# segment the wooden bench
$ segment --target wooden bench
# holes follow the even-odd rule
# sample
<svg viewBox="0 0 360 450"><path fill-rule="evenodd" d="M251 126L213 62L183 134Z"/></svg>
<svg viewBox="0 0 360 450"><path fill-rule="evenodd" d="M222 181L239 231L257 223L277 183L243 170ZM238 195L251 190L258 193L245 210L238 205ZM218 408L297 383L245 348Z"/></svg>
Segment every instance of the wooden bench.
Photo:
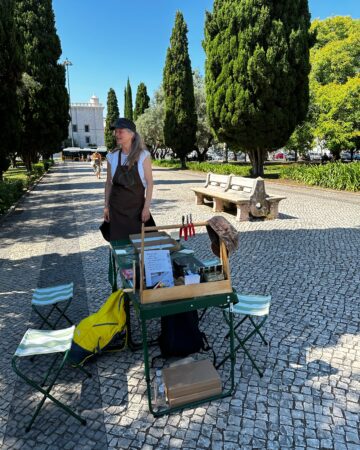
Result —
<svg viewBox="0 0 360 450"><path fill-rule="evenodd" d="M265 184L262 178L253 179L231 175L221 175L208 173L205 185L201 187L190 188L195 192L195 201L196 205L200 205L204 203L204 198L213 202L213 212L221 212L231 204L235 204L237 209L237 214L236 219L239 221L248 221L251 214L252 217L265 217L268 219L274 219L278 217L278 212L279 202L286 197L272 196L267 194L265 190Z"/></svg>

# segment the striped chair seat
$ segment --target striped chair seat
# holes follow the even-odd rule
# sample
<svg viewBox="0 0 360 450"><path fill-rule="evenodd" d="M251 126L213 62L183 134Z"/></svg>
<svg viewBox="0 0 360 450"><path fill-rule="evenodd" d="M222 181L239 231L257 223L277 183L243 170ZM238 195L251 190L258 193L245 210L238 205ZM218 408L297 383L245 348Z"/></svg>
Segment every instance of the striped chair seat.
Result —
<svg viewBox="0 0 360 450"><path fill-rule="evenodd" d="M62 301L68 301L73 297L74 285L72 281L71 283L63 285L56 286L44 288L38 288L34 291L32 299L32 305L40 306L51 305L55 304Z"/></svg>
<svg viewBox="0 0 360 450"><path fill-rule="evenodd" d="M239 314L255 316L264 316L269 314L270 305L271 301L271 296L269 295L261 296L263 295L257 295L237 294L238 303L233 306L233 312Z"/></svg>
<svg viewBox="0 0 360 450"><path fill-rule="evenodd" d="M16 356L21 357L27 356L49 354L61 352L65 352L70 349L74 333L75 327L74 325L68 328L57 330L44 330L28 329L22 339L15 353Z"/></svg>
<svg viewBox="0 0 360 450"><path fill-rule="evenodd" d="M235 352L241 348L250 360L253 366L261 377L263 376L263 372L259 368L247 347L247 343L254 335L258 335L262 339L263 344L268 345L266 340L260 329L265 323L268 318L271 300L271 295L261 295L241 294L237 294L238 302L232 307L231 312L234 316L238 315L242 316L234 326L234 336L238 343L235 349ZM245 335L240 336L237 331L244 322L250 325ZM220 363L217 364L216 368L220 367L230 358L230 354L226 354ZM225 336L228 338L229 334Z"/></svg>
<svg viewBox="0 0 360 450"><path fill-rule="evenodd" d="M72 416L85 426L86 420L61 401L61 399L56 398L50 393L60 373L68 361L71 346L75 329L74 325L68 328L56 330L44 330L28 329L24 335L12 359L12 367L17 375L33 388L40 392L44 396L39 402L31 419L25 429L28 432L31 428L35 420L44 404L46 399L50 400L68 414ZM31 372L34 364L41 359L42 355L48 355L55 354L50 360L52 360L46 373L42 380L35 379ZM20 364L19 362L21 357L30 357L32 361L32 365ZM70 361L73 367L77 367L90 378L92 376L89 372L74 362ZM45 369L43 360L42 365L38 370L36 378L39 378L39 370ZM36 356L40 357L35 359Z"/></svg>

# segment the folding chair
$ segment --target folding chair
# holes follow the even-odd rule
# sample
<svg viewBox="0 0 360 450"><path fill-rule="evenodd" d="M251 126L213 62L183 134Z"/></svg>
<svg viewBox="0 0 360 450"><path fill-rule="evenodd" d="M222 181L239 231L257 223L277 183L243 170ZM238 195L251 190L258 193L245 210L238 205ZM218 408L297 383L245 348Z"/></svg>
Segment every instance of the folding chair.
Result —
<svg viewBox="0 0 360 450"><path fill-rule="evenodd" d="M31 386L42 393L43 397L36 409L29 424L26 428L26 433L30 430L47 397L70 415L74 417L84 425L86 424L86 420L76 413L70 408L52 396L50 392L67 360L73 367L77 367L89 377L92 375L86 370L68 359L68 356L74 334L75 326L73 326L65 329L55 330L42 330L28 329L22 339L12 359L12 366L15 373ZM51 363L43 381L39 383L30 378L17 364L18 358L39 355L52 354L56 353L55 357ZM46 389L44 387L52 371L54 374L52 380ZM56 362L63 353L63 358L58 368L54 369Z"/></svg>
<svg viewBox="0 0 360 450"><path fill-rule="evenodd" d="M72 322L65 313L68 308L73 297L74 284L72 282L68 284L44 288L38 288L34 291L31 304L34 311L39 315L42 320L40 327L41 330L46 323L51 329L55 329L62 317L72 326ZM50 306L50 310L46 313L39 311L45 306ZM57 310L58 316L55 321L55 319L53 312ZM64 305L62 308L58 305L64 301ZM52 321L50 320L50 316L53 316Z"/></svg>
<svg viewBox="0 0 360 450"><path fill-rule="evenodd" d="M232 307L232 313L236 315L244 315L244 317L235 325L234 330L235 337L238 342L238 344L235 349L235 353L240 348L242 348L256 370L261 378L264 374L259 368L245 345L250 338L257 334L258 334L265 345L269 345L260 331L260 329L266 321L268 316L271 300L271 295L264 296L258 295L253 295L237 294L238 302ZM235 332L248 318L254 329L247 335L242 338ZM229 354L215 367L217 368L224 364L226 360L230 358ZM258 322L256 322L253 317L263 318ZM228 338L229 334L225 336Z"/></svg>

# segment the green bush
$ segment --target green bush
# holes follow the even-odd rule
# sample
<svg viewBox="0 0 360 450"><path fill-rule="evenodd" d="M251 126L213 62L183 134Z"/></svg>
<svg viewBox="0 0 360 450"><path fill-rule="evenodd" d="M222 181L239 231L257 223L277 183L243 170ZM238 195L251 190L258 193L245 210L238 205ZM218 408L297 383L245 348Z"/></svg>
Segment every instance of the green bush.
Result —
<svg viewBox="0 0 360 450"><path fill-rule="evenodd" d="M322 165L296 165L290 166L281 170L281 178L295 180L310 185L312 185L339 190L356 191L360 191L360 164L356 162L346 164L339 162L335 162Z"/></svg>
<svg viewBox="0 0 360 450"><path fill-rule="evenodd" d="M0 182L0 214L5 213L10 207L12 205L20 198L23 193L25 187L23 180L15 180L13 181L6 181Z"/></svg>
<svg viewBox="0 0 360 450"><path fill-rule="evenodd" d="M250 166L240 166L232 164L219 164L207 162L186 162L188 169L196 171L217 173L218 174L232 174L242 176L250 176ZM173 168L180 168L181 164L179 160L154 160L153 165L162 167Z"/></svg>
<svg viewBox="0 0 360 450"><path fill-rule="evenodd" d="M32 164L32 173L36 176L34 177L38 178L44 174L45 172L44 164L41 162L39 163Z"/></svg>

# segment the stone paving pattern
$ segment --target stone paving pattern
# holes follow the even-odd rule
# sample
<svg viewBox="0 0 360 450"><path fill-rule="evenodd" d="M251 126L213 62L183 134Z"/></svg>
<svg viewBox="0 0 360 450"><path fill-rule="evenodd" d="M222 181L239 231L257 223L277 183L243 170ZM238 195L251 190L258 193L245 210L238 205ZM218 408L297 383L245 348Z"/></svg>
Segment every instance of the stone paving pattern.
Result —
<svg viewBox="0 0 360 450"><path fill-rule="evenodd" d="M77 370L65 370L55 389L55 394L71 405L88 419L86 428L47 401L29 433L24 428L40 396L18 379L11 369L11 358L26 329L38 323L30 308L31 290L39 286L75 281L75 297L68 314L76 321L97 310L111 292L107 281L108 249L97 228L101 221L103 202L103 181L95 178L88 163L68 163L56 166L2 223L0 250L0 348L2 356L0 370L0 447L6 449L161 449L315 449L356 450L360 449L359 430L360 356L359 319L360 281L359 259L360 248L360 195L326 190L268 183L268 191L288 197L280 205L280 218L274 221L235 222L235 213L223 214L240 232L240 248L231 258L233 285L240 292L273 295L270 316L265 329L269 347L264 347L258 339L252 341L250 349L266 372L261 380L241 351L237 353L235 393L232 397L157 419L149 415L143 373L142 352L123 351L104 355L88 365L94 377L88 380ZM194 221L206 220L213 215L210 206L195 206L190 186L202 183L205 175L191 172L154 168L155 187L152 211L157 224L178 223L182 213L192 213ZM200 325L219 356L226 350L225 329L216 311L209 311ZM209 242L204 229L200 229L196 238L188 243L202 256L209 255ZM159 333L158 323L153 323L152 333ZM152 348L151 357L160 351ZM226 379L226 366L221 375ZM138 325L135 318L135 338Z"/></svg>

